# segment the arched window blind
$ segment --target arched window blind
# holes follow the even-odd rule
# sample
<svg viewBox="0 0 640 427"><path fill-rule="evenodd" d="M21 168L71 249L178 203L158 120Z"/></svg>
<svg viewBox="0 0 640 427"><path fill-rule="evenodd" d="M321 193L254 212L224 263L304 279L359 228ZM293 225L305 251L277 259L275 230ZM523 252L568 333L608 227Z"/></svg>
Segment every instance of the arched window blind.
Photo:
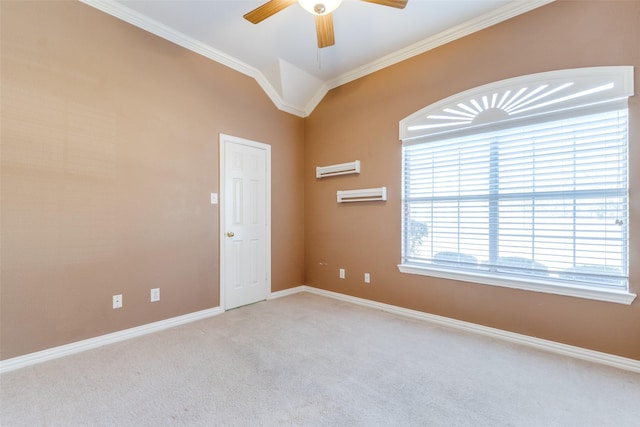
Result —
<svg viewBox="0 0 640 427"><path fill-rule="evenodd" d="M438 103L434 108L422 110L401 122L403 141L403 241L401 270L493 284L570 294L577 289L585 289L587 297L602 293L628 294L627 104L630 67L599 67L591 73L584 69L528 76L468 91L451 102Z"/></svg>

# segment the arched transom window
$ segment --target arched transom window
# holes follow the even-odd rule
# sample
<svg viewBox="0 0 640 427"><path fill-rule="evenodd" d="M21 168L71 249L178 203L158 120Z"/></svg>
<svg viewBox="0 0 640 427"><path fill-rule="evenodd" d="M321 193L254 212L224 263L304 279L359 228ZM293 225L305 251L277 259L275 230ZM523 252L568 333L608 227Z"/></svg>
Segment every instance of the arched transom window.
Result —
<svg viewBox="0 0 640 427"><path fill-rule="evenodd" d="M401 271L405 272L619 302L630 304L635 295L628 293L628 279L627 100L633 93L633 68L621 66L572 69L530 75L501 81L472 89L435 103L400 121L400 135L403 145L403 229Z"/></svg>

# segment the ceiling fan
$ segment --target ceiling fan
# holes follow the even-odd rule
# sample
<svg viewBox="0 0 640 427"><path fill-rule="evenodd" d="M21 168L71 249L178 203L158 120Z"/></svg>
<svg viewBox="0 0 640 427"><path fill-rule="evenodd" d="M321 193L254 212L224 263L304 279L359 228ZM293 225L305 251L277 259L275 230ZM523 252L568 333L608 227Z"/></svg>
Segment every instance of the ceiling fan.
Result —
<svg viewBox="0 0 640 427"><path fill-rule="evenodd" d="M258 23L297 2L307 11L315 15L315 20L318 48L324 48L335 44L332 13L340 4L342 0L271 0L242 16L247 20L254 24ZM406 6L408 0L360 0L367 2L402 9Z"/></svg>

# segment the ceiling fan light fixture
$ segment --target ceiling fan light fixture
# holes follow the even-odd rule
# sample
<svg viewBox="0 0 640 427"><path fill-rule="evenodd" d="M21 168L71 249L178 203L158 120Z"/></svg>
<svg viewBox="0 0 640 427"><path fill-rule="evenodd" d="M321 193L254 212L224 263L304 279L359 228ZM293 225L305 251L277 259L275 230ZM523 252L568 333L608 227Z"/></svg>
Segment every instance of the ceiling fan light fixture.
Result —
<svg viewBox="0 0 640 427"><path fill-rule="evenodd" d="M338 8L342 1L343 0L298 0L298 3L306 10L310 13L314 15L324 15L328 14L332 12Z"/></svg>

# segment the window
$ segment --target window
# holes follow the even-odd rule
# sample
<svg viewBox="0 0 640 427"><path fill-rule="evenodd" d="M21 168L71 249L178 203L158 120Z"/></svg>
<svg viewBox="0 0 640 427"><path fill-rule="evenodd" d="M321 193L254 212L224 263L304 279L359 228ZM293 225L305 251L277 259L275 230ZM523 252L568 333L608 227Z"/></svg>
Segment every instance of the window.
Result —
<svg viewBox="0 0 640 427"><path fill-rule="evenodd" d="M627 104L631 67L598 67L593 69L566 70L523 77L477 88L428 107L400 122L403 142L403 239L401 271L627 303L636 296L628 293Z"/></svg>

